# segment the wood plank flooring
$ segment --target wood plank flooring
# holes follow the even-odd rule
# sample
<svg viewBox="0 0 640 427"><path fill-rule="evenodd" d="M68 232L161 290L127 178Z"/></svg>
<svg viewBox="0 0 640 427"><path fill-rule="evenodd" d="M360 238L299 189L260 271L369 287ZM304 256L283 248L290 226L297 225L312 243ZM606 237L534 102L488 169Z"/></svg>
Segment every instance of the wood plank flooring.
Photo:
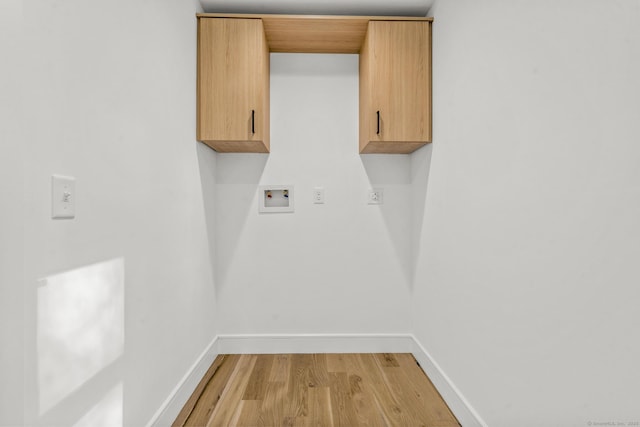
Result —
<svg viewBox="0 0 640 427"><path fill-rule="evenodd" d="M222 355L218 356L174 422L173 427L196 426L241 426L254 427L291 426L331 426L338 427L375 426L448 427L460 425L428 378L420 368L411 354L287 354L265 355Z"/></svg>

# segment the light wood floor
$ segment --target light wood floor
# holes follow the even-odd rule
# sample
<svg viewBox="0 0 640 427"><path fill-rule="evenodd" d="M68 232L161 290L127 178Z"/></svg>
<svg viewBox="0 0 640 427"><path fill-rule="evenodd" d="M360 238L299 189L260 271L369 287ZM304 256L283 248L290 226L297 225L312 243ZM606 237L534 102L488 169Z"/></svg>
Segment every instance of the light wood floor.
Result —
<svg viewBox="0 0 640 427"><path fill-rule="evenodd" d="M411 354L282 354L278 355L222 355L217 358L173 424L174 427L191 426L342 426L348 427L365 426L423 426L442 427L459 426L458 422Z"/></svg>

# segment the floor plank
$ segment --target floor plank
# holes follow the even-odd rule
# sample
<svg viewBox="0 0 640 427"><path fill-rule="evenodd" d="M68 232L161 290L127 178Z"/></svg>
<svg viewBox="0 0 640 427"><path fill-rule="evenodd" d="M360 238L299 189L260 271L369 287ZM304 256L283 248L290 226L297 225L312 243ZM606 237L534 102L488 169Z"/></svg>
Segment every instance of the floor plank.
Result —
<svg viewBox="0 0 640 427"><path fill-rule="evenodd" d="M205 376L198 386L174 423L172 427L193 426L205 426L220 398L220 396L241 355L220 355L215 360Z"/></svg>
<svg viewBox="0 0 640 427"><path fill-rule="evenodd" d="M270 382L268 384L265 398L262 402L260 418L257 426L271 426L290 425L291 421L287 424L285 421L288 405L286 399L287 395L287 383L283 382Z"/></svg>
<svg viewBox="0 0 640 427"><path fill-rule="evenodd" d="M241 402L245 390L258 357L254 355L242 355L239 360L223 391L218 403L214 409L210 419L207 423L205 427L225 427L229 426L238 406Z"/></svg>
<svg viewBox="0 0 640 427"><path fill-rule="evenodd" d="M397 426L452 427L460 425L431 382L421 369L411 354L278 354L274 355L223 355L216 359L172 426L232 426L262 427L285 426L317 427Z"/></svg>
<svg viewBox="0 0 640 427"><path fill-rule="evenodd" d="M383 367L399 367L399 364L394 354L384 353L380 353L382 354L375 354L376 358Z"/></svg>
<svg viewBox="0 0 640 427"><path fill-rule="evenodd" d="M261 410L262 401L258 400L242 400L240 403L239 409L237 413L237 417L230 423L230 425L241 426L254 427L259 425Z"/></svg>
<svg viewBox="0 0 640 427"><path fill-rule="evenodd" d="M384 416L385 421L389 424L398 426L402 425L411 426L412 421L408 414L401 407L400 402L397 401L390 389L386 379L383 374L378 368L375 355L367 354L360 354L359 359L363 375L363 386L367 392L372 394L375 402Z"/></svg>
<svg viewBox="0 0 640 427"><path fill-rule="evenodd" d="M269 379L270 382L283 382L287 383L289 380L290 367L291 359L291 355L285 354L278 354L274 356L274 360Z"/></svg>
<svg viewBox="0 0 640 427"><path fill-rule="evenodd" d="M273 355L263 355L258 357L254 368L249 379L246 389L242 398L242 400L263 400L265 394L270 373L272 369L274 357Z"/></svg>
<svg viewBox="0 0 640 427"><path fill-rule="evenodd" d="M289 405L287 413L288 417L294 418L301 417L306 417L308 414L308 400L309 378L308 359L310 355L302 354L293 354L291 358L287 398Z"/></svg>
<svg viewBox="0 0 640 427"><path fill-rule="evenodd" d="M305 427L332 427L334 426L331 408L331 400L329 387L311 387L309 390L309 413L305 421Z"/></svg>
<svg viewBox="0 0 640 427"><path fill-rule="evenodd" d="M348 374L345 372L329 372L330 380L330 391L332 416L335 426L340 427L350 427L360 424L354 405L352 391L349 382Z"/></svg>
<svg viewBox="0 0 640 427"><path fill-rule="evenodd" d="M403 354L398 357L400 365L403 368L397 372L400 377L399 381L406 389L411 390L415 393L420 402L421 406L428 415L430 423L435 426L458 425L457 420L447 405L441 405L437 403L442 401L442 397L421 368L420 368L415 359L411 354Z"/></svg>

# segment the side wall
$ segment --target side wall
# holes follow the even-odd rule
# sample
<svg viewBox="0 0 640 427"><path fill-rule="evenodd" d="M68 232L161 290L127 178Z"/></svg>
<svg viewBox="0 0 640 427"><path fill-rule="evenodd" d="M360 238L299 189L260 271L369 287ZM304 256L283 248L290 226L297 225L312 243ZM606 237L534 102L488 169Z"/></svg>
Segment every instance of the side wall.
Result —
<svg viewBox="0 0 640 427"><path fill-rule="evenodd" d="M434 5L434 140L428 189L415 231L419 233L413 315L415 335L490 426L584 426L588 423L640 421L638 398L640 343L637 336L640 272L637 259L640 252L640 119L640 32L637 25L640 6L634 1L550 1L525 2L442 0ZM415 163L428 153L418 151Z"/></svg>
<svg viewBox="0 0 640 427"><path fill-rule="evenodd" d="M21 102L22 98L20 79L20 49L22 14L22 2L18 0L8 0L0 2L0 56L2 63L0 69L0 140L0 243L0 425L22 425L23 381L22 377L23 365L23 344L22 336L23 314L22 296L23 288L23 199L23 167L24 155L22 134L23 126L20 119Z"/></svg>
<svg viewBox="0 0 640 427"><path fill-rule="evenodd" d="M25 237L25 423L29 425L145 425L215 336L215 296L207 214L213 207L215 154L199 147L195 140L196 1L168 1L156 3L141 0L100 3L77 0L24 1L25 65L21 80L25 87ZM52 173L76 177L76 217L72 220L51 220L50 191Z"/></svg>

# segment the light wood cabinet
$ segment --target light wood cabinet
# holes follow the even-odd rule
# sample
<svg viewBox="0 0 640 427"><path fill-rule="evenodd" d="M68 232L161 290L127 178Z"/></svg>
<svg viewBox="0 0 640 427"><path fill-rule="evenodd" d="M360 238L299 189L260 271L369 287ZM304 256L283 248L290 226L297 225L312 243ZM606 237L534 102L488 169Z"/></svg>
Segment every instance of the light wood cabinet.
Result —
<svg viewBox="0 0 640 427"><path fill-rule="evenodd" d="M359 144L361 153L409 153L431 141L431 22L395 21L372 21L368 22L368 28L360 54L360 119Z"/></svg>
<svg viewBox="0 0 640 427"><path fill-rule="evenodd" d="M203 142L219 152L269 152L269 52L262 19L210 18L199 18L198 23L197 132L197 139Z"/></svg>
<svg viewBox="0 0 640 427"><path fill-rule="evenodd" d="M409 153L431 141L431 18L405 17L258 15L226 14L198 14L197 138L219 152L269 152L269 52L360 53L360 118L359 147L361 153Z"/></svg>

